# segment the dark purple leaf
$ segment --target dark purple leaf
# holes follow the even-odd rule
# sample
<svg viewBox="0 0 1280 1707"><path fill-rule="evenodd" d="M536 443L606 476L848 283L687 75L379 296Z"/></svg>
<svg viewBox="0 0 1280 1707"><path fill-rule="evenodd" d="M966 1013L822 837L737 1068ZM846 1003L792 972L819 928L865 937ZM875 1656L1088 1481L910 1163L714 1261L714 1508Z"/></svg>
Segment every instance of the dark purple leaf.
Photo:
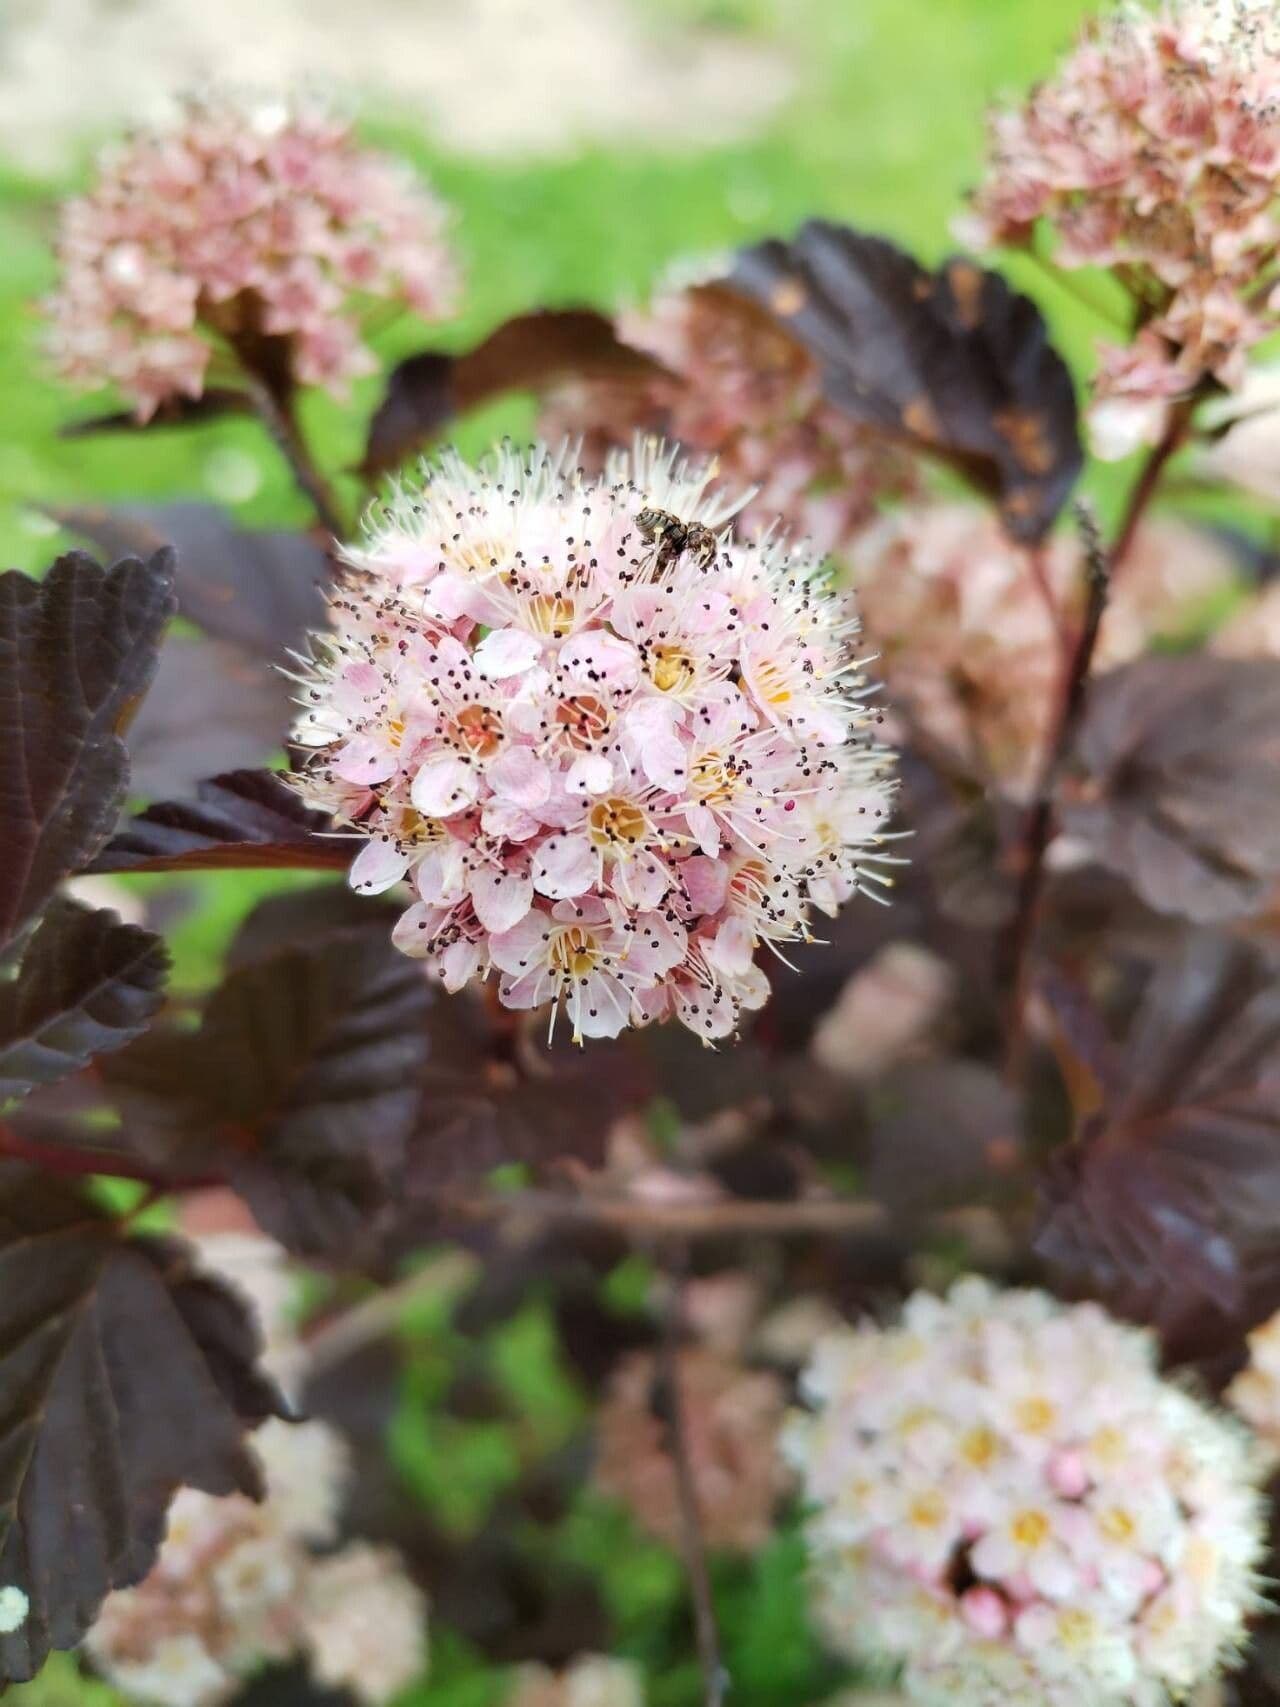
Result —
<svg viewBox="0 0 1280 1707"><path fill-rule="evenodd" d="M278 665L289 650L300 648L307 633L325 625L325 591L331 576L331 563L319 546L302 533L248 531L235 527L221 509L197 503L181 503L168 506L129 510L67 505L49 511L61 525L113 553L150 551L171 544L178 554L177 591L180 614L214 639L227 642L255 658Z"/></svg>
<svg viewBox="0 0 1280 1707"><path fill-rule="evenodd" d="M1048 531L1076 480L1083 463L1073 385L1067 367L1051 345L1039 309L993 273L964 258L953 258L932 274L888 240L813 220L789 243L774 238L742 251L727 282L767 308L817 359L829 400L853 416L948 462L998 501L1006 528L1017 538L1036 541Z"/></svg>
<svg viewBox="0 0 1280 1707"><path fill-rule="evenodd" d="M112 911L93 911L63 900L50 908L28 944L17 976L0 985L0 1098L23 1096L35 1086L53 1084L79 1070L95 1056L120 1048L142 1033L161 1001L169 960L162 941L151 932L122 923Z"/></svg>
<svg viewBox="0 0 1280 1707"><path fill-rule="evenodd" d="M1206 1330L1219 1333L1280 1303L1280 1252L1275 1239L1280 1187L1280 966L1258 947L1208 933L1195 933L1170 959L1152 966L1123 1044L1105 1079L1085 1070L1067 1082L1086 1087L1073 1145L1053 1157L1036 1248L1090 1290L1115 1302L1126 1313L1161 1326L1172 1346L1202 1343Z"/></svg>
<svg viewBox="0 0 1280 1707"><path fill-rule="evenodd" d="M160 637L174 609L172 556L160 551L145 562L129 558L106 570L82 553L66 554L39 584L14 570L0 576L0 917L0 949L47 901L63 878L95 856L112 829L129 772L122 736L151 681Z"/></svg>
<svg viewBox="0 0 1280 1707"><path fill-rule="evenodd" d="M608 319L590 309L540 310L503 322L473 349L456 356L427 350L404 360L390 375L385 394L371 420L362 472L373 475L398 466L457 416L509 391L543 391L572 377L626 378L653 375L663 371L652 358L621 342Z"/></svg>
<svg viewBox="0 0 1280 1707"><path fill-rule="evenodd" d="M1191 655L1145 657L1094 680L1064 794L1062 826L1105 867L1125 879L1148 906L1205 924L1253 914L1263 909L1280 877L1280 662Z"/></svg>
<svg viewBox="0 0 1280 1707"><path fill-rule="evenodd" d="M278 1396L254 1368L259 1339L242 1306L222 1287L193 1273L189 1253L174 1240L130 1239L73 1193L17 1164L0 1162L0 1582L19 1587L31 1603L28 1617L16 1632L0 1637L0 1684L32 1677L51 1649L76 1646L107 1593L144 1576L161 1542L169 1499L181 1484L219 1494L260 1492L258 1467L244 1440L245 1430L280 1410Z"/></svg>
<svg viewBox="0 0 1280 1707"><path fill-rule="evenodd" d="M335 933L239 965L211 997L198 1032L152 1030L141 1042L103 1063L104 1077L119 1103L131 1140L148 1162L181 1175L212 1170L241 1191L266 1229L303 1255L355 1254L360 1236L399 1171L419 1107L419 1075L432 993L419 965L398 953L380 928Z"/></svg>
<svg viewBox="0 0 1280 1707"><path fill-rule="evenodd" d="M186 794L211 775L269 763L284 747L294 715L291 689L284 675L263 660L228 644L189 635L174 635L163 648L153 686L128 737L133 795L163 799Z"/></svg>
<svg viewBox="0 0 1280 1707"><path fill-rule="evenodd" d="M91 868L94 872L200 870L232 868L294 868L343 869L350 862L351 850L347 840L324 836L330 825L325 814L308 809L278 772L240 769L199 782L193 799L160 802L127 822L98 857Z"/></svg>

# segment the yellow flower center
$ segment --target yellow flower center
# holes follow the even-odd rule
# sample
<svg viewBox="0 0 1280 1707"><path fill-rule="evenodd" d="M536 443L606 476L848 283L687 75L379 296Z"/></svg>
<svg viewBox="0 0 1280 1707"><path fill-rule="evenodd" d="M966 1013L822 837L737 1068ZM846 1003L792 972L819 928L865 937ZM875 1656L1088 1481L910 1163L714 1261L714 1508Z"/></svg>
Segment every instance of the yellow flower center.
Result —
<svg viewBox="0 0 1280 1707"><path fill-rule="evenodd" d="M979 1424L967 1432L960 1441L960 1456L965 1463L974 1468L985 1468L996 1458L999 1448L998 1439L992 1430Z"/></svg>
<svg viewBox="0 0 1280 1707"><path fill-rule="evenodd" d="M914 1526L922 1528L936 1528L942 1523L946 1515L946 1504L937 1492L925 1492L913 1499L908 1509L908 1519Z"/></svg>
<svg viewBox="0 0 1280 1707"><path fill-rule="evenodd" d="M653 650L649 664L650 678L659 691L665 693L683 693L691 687L695 678L695 667L691 656L675 647L659 646Z"/></svg>
<svg viewBox="0 0 1280 1707"><path fill-rule="evenodd" d="M1098 1523L1101 1533L1109 1540L1118 1544L1127 1544L1134 1539L1137 1527L1132 1515L1124 1507L1116 1506L1107 1509L1099 1515Z"/></svg>
<svg viewBox="0 0 1280 1707"><path fill-rule="evenodd" d="M555 971L576 978L586 977L592 972L600 957L598 945L590 933L583 926L572 926L560 933L552 943L550 953L550 964Z"/></svg>
<svg viewBox="0 0 1280 1707"><path fill-rule="evenodd" d="M1015 1410L1015 1416L1019 1427L1028 1433L1039 1434L1048 1430L1056 1420L1057 1410L1053 1403L1042 1396L1032 1396L1020 1401Z"/></svg>
<svg viewBox="0 0 1280 1707"><path fill-rule="evenodd" d="M575 605L571 597L561 595L539 594L532 599L529 606L530 623L535 632L555 638L561 638L573 628L575 617Z"/></svg>
<svg viewBox="0 0 1280 1707"><path fill-rule="evenodd" d="M737 787L737 776L732 763L727 761L718 753L708 752L695 761L690 770L689 781L691 791L695 797L710 806L723 806L731 800Z"/></svg>
<svg viewBox="0 0 1280 1707"><path fill-rule="evenodd" d="M1014 1518L1011 1525L1011 1534L1019 1546L1029 1549L1037 1548L1045 1542L1050 1532L1050 1521L1044 1512L1034 1509L1020 1511Z"/></svg>
<svg viewBox="0 0 1280 1707"><path fill-rule="evenodd" d="M597 848L608 849L624 854L645 842L648 826L646 816L633 802L621 797L609 797L595 804L588 815L588 830L591 841Z"/></svg>
<svg viewBox="0 0 1280 1707"><path fill-rule="evenodd" d="M782 668L772 659L764 659L756 664L753 672L755 689L766 704L776 708L786 705L793 697L790 685Z"/></svg>

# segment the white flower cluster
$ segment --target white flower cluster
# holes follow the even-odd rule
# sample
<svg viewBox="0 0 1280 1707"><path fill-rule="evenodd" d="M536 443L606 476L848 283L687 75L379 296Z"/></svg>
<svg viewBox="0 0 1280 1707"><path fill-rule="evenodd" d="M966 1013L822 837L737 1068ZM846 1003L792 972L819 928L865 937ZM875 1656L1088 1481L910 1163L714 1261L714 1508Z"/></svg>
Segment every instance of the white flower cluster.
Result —
<svg viewBox="0 0 1280 1707"><path fill-rule="evenodd" d="M844 1329L821 1342L802 1382L814 1414L794 1419L785 1441L813 1507L808 1523L817 1616L834 1647L858 1658L898 1664L909 1700L941 1707L1166 1707L1230 1660L1258 1598L1258 1564L1264 1541L1258 1463L1243 1431L1158 1374L1151 1339L1089 1304L1066 1307L1041 1291L996 1291L984 1282L965 1279L944 1299L920 1293L908 1300L899 1326Z"/></svg>
<svg viewBox="0 0 1280 1707"><path fill-rule="evenodd" d="M1227 1391L1226 1398L1252 1427L1270 1453L1280 1458L1280 1311L1248 1335L1249 1364L1233 1381Z"/></svg>
<svg viewBox="0 0 1280 1707"><path fill-rule="evenodd" d="M427 1656L427 1606L394 1552L355 1542L319 1557L314 1549L333 1547L350 1463L340 1434L319 1420L293 1424L272 1418L255 1431L252 1443L262 1465L267 1496L258 1504L241 1495L218 1497L184 1487L170 1504L166 1537L152 1571L139 1585L108 1595L84 1647L106 1678L130 1699L160 1707L215 1707L236 1693L244 1679L266 1663L302 1656L320 1683L350 1689L362 1703L378 1707L423 1672ZM298 1347L287 1323L288 1278L283 1252L269 1240L230 1233L198 1241L202 1265L236 1284L255 1307L273 1361L293 1370Z"/></svg>

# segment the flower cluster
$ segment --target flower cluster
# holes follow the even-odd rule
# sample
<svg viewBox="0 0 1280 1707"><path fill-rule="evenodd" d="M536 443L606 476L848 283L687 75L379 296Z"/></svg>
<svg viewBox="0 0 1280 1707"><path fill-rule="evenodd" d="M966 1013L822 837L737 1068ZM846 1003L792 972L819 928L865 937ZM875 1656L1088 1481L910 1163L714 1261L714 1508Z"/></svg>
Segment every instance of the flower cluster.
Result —
<svg viewBox="0 0 1280 1707"><path fill-rule="evenodd" d="M1280 28L1269 0L1170 0L1155 11L1129 4L1091 28L1054 77L1036 89L1025 106L992 116L992 166L974 201L978 235L999 242L1029 242L1041 218L1057 230L1059 263L1110 267L1136 297L1142 329L1131 347L1106 350L1098 386L1100 450L1118 454L1162 432L1172 399L1192 395L1208 377L1231 388L1242 381L1246 351L1280 322L1280 294L1268 277L1280 245Z"/></svg>
<svg viewBox="0 0 1280 1707"><path fill-rule="evenodd" d="M434 319L450 309L457 283L441 206L397 162L356 146L349 122L316 104L219 93L186 101L178 124L161 131L140 133L102 157L93 188L63 207L58 245L61 282L47 304L52 358L65 378L87 388L111 383L130 399L143 420L169 399L200 396L217 345L242 354L279 339L291 379L338 388L373 367L352 303L357 296L389 299Z"/></svg>
<svg viewBox="0 0 1280 1707"><path fill-rule="evenodd" d="M929 737L1014 796L1025 793L1036 775L1054 712L1067 641L1079 614L1084 582L1078 544L1068 536L1056 536L1033 560L1025 548L1009 540L989 511L955 502L908 506L869 529L854 552L853 573L868 641L884 674L891 697ZM1157 640L1182 637L1235 579L1229 553L1206 533L1183 524L1149 521L1138 532L1108 603L1096 659L1104 667L1135 657Z"/></svg>
<svg viewBox="0 0 1280 1707"><path fill-rule="evenodd" d="M704 1534L711 1547L747 1553L760 1548L771 1534L774 1508L791 1481L776 1449L785 1407L782 1382L774 1372L749 1370L736 1360L696 1345L680 1352L676 1365L684 1433ZM669 1448L671 1416L662 1402L656 1360L649 1352L636 1352L621 1362L597 1418L594 1478L597 1488L626 1505L642 1529L673 1546L679 1546L682 1529L676 1470Z"/></svg>
<svg viewBox="0 0 1280 1707"><path fill-rule="evenodd" d="M354 1541L318 1557L314 1548L333 1548L349 1469L345 1441L323 1421L288 1424L273 1418L254 1431L253 1446L263 1470L266 1498L258 1504L240 1495L217 1497L184 1487L170 1504L166 1537L152 1571L138 1586L110 1594L84 1644L97 1667L129 1697L161 1707L213 1707L237 1693L246 1677L265 1663L302 1656L320 1683L350 1689L367 1707L379 1707L421 1672L426 1664L426 1605L393 1552ZM238 1290L255 1313L273 1370L295 1373L299 1351L289 1312L291 1286L282 1249L264 1237L241 1232L201 1237L195 1243L202 1267Z"/></svg>
<svg viewBox="0 0 1280 1707"><path fill-rule="evenodd" d="M1227 1390L1226 1398L1246 1420L1271 1451L1280 1457L1280 1311L1248 1335L1249 1363L1235 1378Z"/></svg>
<svg viewBox="0 0 1280 1707"><path fill-rule="evenodd" d="M913 459L889 440L824 402L817 366L802 347L759 309L715 286L661 292L647 308L624 312L617 323L623 340L659 361L663 371L647 380L595 378L568 383L552 399L541 418L543 435L553 441L564 434L581 439L581 458L590 469L602 469L609 449L628 442L635 431L654 433L715 459L725 479L754 490L740 517L742 526L767 528L781 518L790 532L821 553L840 553L877 512L881 499L912 494L919 484Z"/></svg>
<svg viewBox="0 0 1280 1707"><path fill-rule="evenodd" d="M1245 1616L1256 1606L1264 1529L1258 1463L1242 1430L1157 1374L1154 1343L1091 1305L1065 1307L1041 1291L996 1292L984 1282L968 1279L943 1299L918 1293L907 1302L899 1327L846 1330L820 1344L802 1384L815 1413L796 1420L787 1442L814 1508L808 1523L818 1615L832 1644L851 1654L904 1664L903 1686L912 1700L949 1707L1016 1702L1031 1707L1166 1707L1230 1660L1242 1636Z"/></svg>
<svg viewBox="0 0 1280 1707"><path fill-rule="evenodd" d="M517 1668L513 1689L504 1699L504 1707L645 1707L642 1674L633 1662L592 1654L583 1654L559 1674L542 1664L531 1663Z"/></svg>
<svg viewBox="0 0 1280 1707"><path fill-rule="evenodd" d="M448 455L419 491L398 494L356 552L306 672L297 738L316 750L298 780L304 796L366 840L350 875L360 892L384 891L411 873L419 895L394 932L404 951L425 957L450 990L496 971L501 1003L516 1010L564 1003L577 1040L674 1015L707 1041L726 1036L769 995L755 949L806 937L811 908L827 913L878 880L893 789L849 644L857 623L811 558L772 538L746 543L726 525L735 505L652 441L591 481L559 454L503 450L475 471Z"/></svg>

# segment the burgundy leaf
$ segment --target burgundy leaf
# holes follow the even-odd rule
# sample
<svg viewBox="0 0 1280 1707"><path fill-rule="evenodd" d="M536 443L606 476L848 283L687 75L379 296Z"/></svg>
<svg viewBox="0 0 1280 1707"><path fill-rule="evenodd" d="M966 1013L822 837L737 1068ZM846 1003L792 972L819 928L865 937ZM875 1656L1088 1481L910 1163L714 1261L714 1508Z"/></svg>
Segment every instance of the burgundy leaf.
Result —
<svg viewBox="0 0 1280 1707"><path fill-rule="evenodd" d="M219 508L192 502L153 508L120 510L88 506L63 506L49 511L60 524L112 553L149 551L171 544L178 553L177 594L180 614L214 639L228 643L257 659L278 664L289 650L301 647L307 632L325 625L325 592L332 570L325 553L307 535L284 532L254 532L237 528Z"/></svg>
<svg viewBox="0 0 1280 1707"><path fill-rule="evenodd" d="M172 636L162 651L153 686L128 739L133 794L162 800L190 792L210 775L269 763L285 745L294 714L290 684L280 672L264 660L229 644L185 634Z"/></svg>
<svg viewBox="0 0 1280 1707"><path fill-rule="evenodd" d="M93 911L65 900L51 906L26 948L17 977L0 985L0 1099L24 1095L35 1086L55 1083L80 1069L96 1056L117 1049L139 1036L160 1005L169 962L163 943L152 932L122 923L112 911Z"/></svg>
<svg viewBox="0 0 1280 1707"><path fill-rule="evenodd" d="M810 221L790 243L773 238L741 252L728 282L768 309L815 356L831 403L951 465L998 501L1006 528L1017 538L1036 541L1046 533L1065 502L1084 462L1070 371L1049 342L1046 325L1033 302L969 259L952 258L933 274L889 241L820 221Z"/></svg>
<svg viewBox="0 0 1280 1707"><path fill-rule="evenodd" d="M456 356L427 350L404 360L390 375L384 397L371 418L362 472L373 476L396 466L433 437L456 416L508 391L543 391L572 377L613 378L645 377L663 371L653 359L621 342L608 319L590 309L538 310L502 323L473 349Z"/></svg>
<svg viewBox="0 0 1280 1707"><path fill-rule="evenodd" d="M1280 876L1280 661L1189 655L1147 657L1098 677L1092 684L1062 810L1063 827L1105 867L1124 878L1149 907L1206 924L1260 912Z"/></svg>
<svg viewBox="0 0 1280 1707"><path fill-rule="evenodd" d="M1196 1345L1280 1303L1280 1255L1274 1233L1280 1206L1280 984L1276 959L1254 946L1208 933L1194 933L1168 961L1153 964L1118 1058L1104 1080L1084 1069L1067 1083L1086 1085L1074 1144L1053 1158L1036 1248L1087 1287L1117 1303L1126 1313L1161 1326L1173 1347Z"/></svg>
<svg viewBox="0 0 1280 1707"><path fill-rule="evenodd" d="M325 814L308 809L278 772L238 769L197 783L194 799L160 802L127 822L93 863L93 872L198 870L265 867L343 869L351 862L350 843L324 835L330 826Z"/></svg>
<svg viewBox="0 0 1280 1707"><path fill-rule="evenodd" d="M260 1494L258 1466L244 1440L245 1429L280 1411L278 1396L253 1366L259 1350L257 1334L242 1306L221 1286L193 1272L189 1253L177 1241L128 1238L71 1191L14 1163L0 1162L0 1582L20 1588L31 1605L19 1630L0 1637L0 1684L32 1677L51 1649L77 1645L109 1590L138 1581L156 1556L171 1495L183 1484L217 1494Z"/></svg>
<svg viewBox="0 0 1280 1707"><path fill-rule="evenodd" d="M39 584L14 570L0 576L0 868L0 949L46 903L61 880L94 856L111 831L129 772L122 735L153 676L160 637L174 609L172 555L159 551L146 562L128 558L105 570L83 553L71 553L59 559Z"/></svg>
<svg viewBox="0 0 1280 1707"><path fill-rule="evenodd" d="M339 932L238 965L210 999L198 1031L156 1030L101 1066L120 1107L131 1142L147 1162L180 1175L213 1171L240 1189L267 1230L303 1255L352 1254L400 1168L419 1107L419 1072L433 994L419 966L396 951L381 928Z"/></svg>

